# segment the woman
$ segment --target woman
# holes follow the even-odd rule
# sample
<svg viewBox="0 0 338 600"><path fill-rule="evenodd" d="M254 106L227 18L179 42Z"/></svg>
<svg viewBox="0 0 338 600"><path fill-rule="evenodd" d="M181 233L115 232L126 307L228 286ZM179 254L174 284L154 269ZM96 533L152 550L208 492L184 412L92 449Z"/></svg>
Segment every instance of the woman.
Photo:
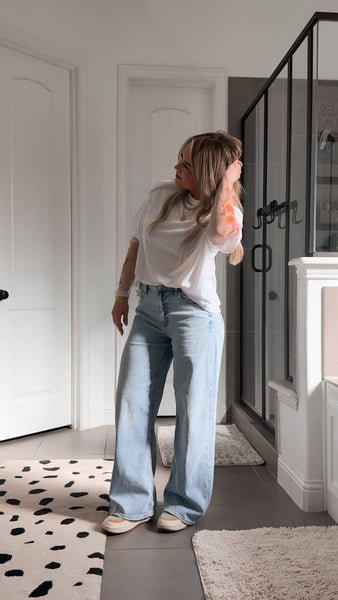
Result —
<svg viewBox="0 0 338 600"><path fill-rule="evenodd" d="M164 494L164 509L158 521L158 529L168 531L177 531L195 523L207 510L212 490L214 465L215 419L218 380L224 333L224 327L216 291L215 256L220 251L229 255L229 262L234 265L241 261L243 252L241 244L242 208L239 200L241 164L241 142L226 133L219 131L189 137L180 149L175 182L165 182L155 187L132 220L132 236L112 311L113 322L121 334L128 321L128 295L136 274L139 302L133 324L123 352L116 397L116 451L110 494L111 504L109 516L103 522L103 529L111 533L122 533L152 518L156 505L156 490L154 484L156 456L155 422L168 370L173 360L176 407L176 422L173 466Z"/></svg>

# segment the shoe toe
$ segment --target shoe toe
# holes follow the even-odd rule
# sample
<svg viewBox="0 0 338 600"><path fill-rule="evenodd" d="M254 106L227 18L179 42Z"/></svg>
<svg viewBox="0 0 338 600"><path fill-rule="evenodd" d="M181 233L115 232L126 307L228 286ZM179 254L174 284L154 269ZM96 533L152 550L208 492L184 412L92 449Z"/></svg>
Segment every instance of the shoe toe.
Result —
<svg viewBox="0 0 338 600"><path fill-rule="evenodd" d="M172 532L182 530L188 526L178 518L171 514L164 511L159 518L157 526L159 530L164 531Z"/></svg>

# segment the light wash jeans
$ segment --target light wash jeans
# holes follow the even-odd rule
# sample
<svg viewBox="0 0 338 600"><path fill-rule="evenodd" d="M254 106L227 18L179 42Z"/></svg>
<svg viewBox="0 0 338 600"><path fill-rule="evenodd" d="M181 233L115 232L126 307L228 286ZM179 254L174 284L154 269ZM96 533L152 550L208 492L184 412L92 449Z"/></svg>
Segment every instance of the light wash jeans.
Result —
<svg viewBox="0 0 338 600"><path fill-rule="evenodd" d="M154 481L156 462L156 442L154 426L168 370L173 359L176 408L176 425L173 463L169 480L164 491L164 509L189 525L195 523L204 513L209 505L213 482L215 433L215 418L218 381L224 334L224 326L221 314L207 312L190 299L179 289L140 284L139 303L130 333L125 345L121 362L116 398L116 440L115 459L110 492L111 513L129 520L140 520L154 514L156 502L156 492Z"/></svg>

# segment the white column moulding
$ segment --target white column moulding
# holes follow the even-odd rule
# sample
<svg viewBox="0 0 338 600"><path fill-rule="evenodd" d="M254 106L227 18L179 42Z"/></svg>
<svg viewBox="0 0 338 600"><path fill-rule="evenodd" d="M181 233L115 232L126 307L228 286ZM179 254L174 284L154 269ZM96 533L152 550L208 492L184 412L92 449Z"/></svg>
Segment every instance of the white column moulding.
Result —
<svg viewBox="0 0 338 600"><path fill-rule="evenodd" d="M287 382L269 382L276 389L279 402L278 429L278 481L301 509L310 512L318 512L326 510L325 469L326 428L324 414L325 391L323 382L322 363L322 287L338 286L338 257L307 257L290 260L289 265L296 268L297 295L295 321L296 325L295 382L295 389Z"/></svg>

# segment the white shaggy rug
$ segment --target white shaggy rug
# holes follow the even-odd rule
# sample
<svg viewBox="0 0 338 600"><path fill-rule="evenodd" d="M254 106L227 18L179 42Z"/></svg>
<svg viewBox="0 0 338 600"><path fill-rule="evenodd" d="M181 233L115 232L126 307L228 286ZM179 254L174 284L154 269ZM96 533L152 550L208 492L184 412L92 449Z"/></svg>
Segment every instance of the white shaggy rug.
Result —
<svg viewBox="0 0 338 600"><path fill-rule="evenodd" d="M264 464L264 460L254 449L235 424L230 425L216 425L215 456L215 466L259 465ZM175 426L162 426L158 427L157 438L162 461L164 466L169 467L172 465L174 444Z"/></svg>
<svg viewBox="0 0 338 600"><path fill-rule="evenodd" d="M0 597L7 600L23 600L27 598L46 598L50 600L99 600L100 594L106 536L101 530L100 526L108 511L109 503L108 493L113 461L88 459L68 460L55 460L32 461L16 460L0 461Z"/></svg>
<svg viewBox="0 0 338 600"><path fill-rule="evenodd" d="M334 600L338 598L338 525L329 527L265 528L236 531L202 531L195 533L192 540L206 600Z"/></svg>

